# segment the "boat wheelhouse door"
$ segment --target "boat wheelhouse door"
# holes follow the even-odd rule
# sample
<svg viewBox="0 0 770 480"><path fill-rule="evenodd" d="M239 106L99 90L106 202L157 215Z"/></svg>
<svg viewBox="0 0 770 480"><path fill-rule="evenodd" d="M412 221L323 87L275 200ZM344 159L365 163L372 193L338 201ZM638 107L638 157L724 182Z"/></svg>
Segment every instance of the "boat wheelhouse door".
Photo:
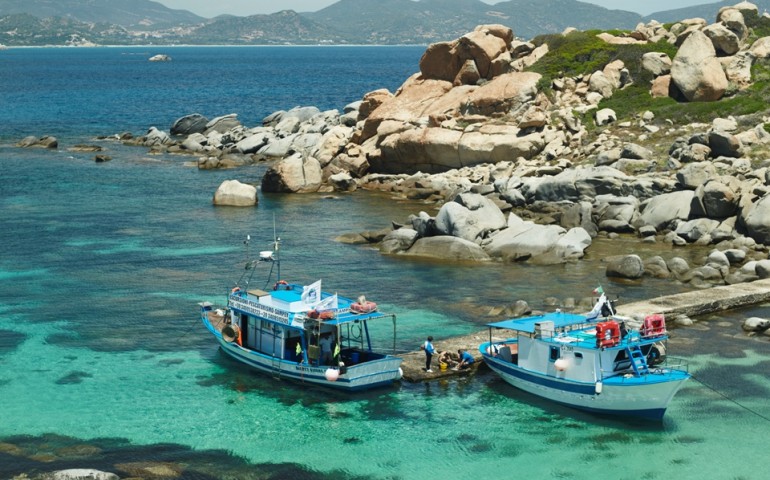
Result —
<svg viewBox="0 0 770 480"><path fill-rule="evenodd" d="M249 345L249 337L250 339L249 331L249 327L248 316L244 314L240 314L240 319L241 344L241 346L245 346Z"/></svg>

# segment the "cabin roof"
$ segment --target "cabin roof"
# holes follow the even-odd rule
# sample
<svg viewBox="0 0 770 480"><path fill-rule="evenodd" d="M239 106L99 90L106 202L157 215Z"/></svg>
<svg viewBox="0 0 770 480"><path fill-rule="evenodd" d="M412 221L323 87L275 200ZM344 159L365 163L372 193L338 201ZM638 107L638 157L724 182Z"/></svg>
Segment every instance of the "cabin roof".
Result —
<svg viewBox="0 0 770 480"><path fill-rule="evenodd" d="M536 324L541 322L552 321L555 329L577 324L585 324L590 322L585 315L563 312L551 312L540 315L515 319L511 319L486 324L490 327L506 329L529 333L534 333Z"/></svg>

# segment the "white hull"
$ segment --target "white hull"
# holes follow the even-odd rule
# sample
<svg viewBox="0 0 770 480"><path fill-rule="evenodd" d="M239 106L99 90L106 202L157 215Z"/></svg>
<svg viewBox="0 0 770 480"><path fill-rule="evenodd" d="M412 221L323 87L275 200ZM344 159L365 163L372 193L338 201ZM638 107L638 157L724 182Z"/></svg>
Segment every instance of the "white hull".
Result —
<svg viewBox="0 0 770 480"><path fill-rule="evenodd" d="M346 367L346 373L340 374L335 381L330 381L325 377L329 366L314 366L275 358L243 348L235 343L228 343L218 335L218 340L223 351L236 360L250 367L275 377L342 390L353 391L368 389L389 384L400 379L402 374L400 369L401 359L397 357L388 356L384 358Z"/></svg>
<svg viewBox="0 0 770 480"><path fill-rule="evenodd" d="M650 374L640 378L627 379L621 376L605 379L601 385L601 393L597 393L597 385L593 383L582 383L560 379L525 370L515 365L485 355L485 360L489 367L499 375L508 383L515 387L546 399L580 409L606 414L655 419L661 419L671 399L689 377L672 372L661 374Z"/></svg>

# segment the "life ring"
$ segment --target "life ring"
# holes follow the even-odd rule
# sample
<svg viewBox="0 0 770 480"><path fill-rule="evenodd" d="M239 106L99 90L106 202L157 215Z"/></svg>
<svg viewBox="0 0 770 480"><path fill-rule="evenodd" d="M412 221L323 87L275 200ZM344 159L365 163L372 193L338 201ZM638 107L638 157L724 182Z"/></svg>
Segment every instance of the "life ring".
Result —
<svg viewBox="0 0 770 480"><path fill-rule="evenodd" d="M227 343L231 343L235 341L241 346L241 332L238 326L234 324L228 324L223 327L221 331L222 337Z"/></svg>
<svg viewBox="0 0 770 480"><path fill-rule="evenodd" d="M281 280L280 280L276 282L273 288L274 292L276 290L278 290L283 286L288 286L288 282Z"/></svg>
<svg viewBox="0 0 770 480"><path fill-rule="evenodd" d="M366 301L362 302L355 302L350 305L350 310L355 313L362 314L371 313L377 310L377 303L370 301Z"/></svg>
<svg viewBox="0 0 770 480"><path fill-rule="evenodd" d="M319 311L314 309L307 312L307 316L314 319L329 320L334 318L334 312L331 310L327 310Z"/></svg>

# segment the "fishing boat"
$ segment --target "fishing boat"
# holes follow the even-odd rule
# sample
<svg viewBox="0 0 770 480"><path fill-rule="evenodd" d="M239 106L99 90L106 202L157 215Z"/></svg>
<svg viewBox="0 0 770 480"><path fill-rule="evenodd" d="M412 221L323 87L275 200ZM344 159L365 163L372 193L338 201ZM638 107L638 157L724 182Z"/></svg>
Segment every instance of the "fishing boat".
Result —
<svg viewBox="0 0 770 480"><path fill-rule="evenodd" d="M664 316L660 314L647 315L639 329L626 329L626 319L616 315L603 291L593 310L587 314L577 314L557 311L535 316L489 323L489 341L480 345L479 349L487 365L511 385L525 391L568 406L600 414L661 420L672 398L690 376L686 362L666 355L666 341L668 337ZM500 339L499 330L505 331L505 339Z"/></svg>
<svg viewBox="0 0 770 480"><path fill-rule="evenodd" d="M374 302L368 301L362 296L355 300L322 291L321 279L309 285L294 284L281 280L271 284L272 273L275 266L280 280L279 238L271 250L260 252L258 260L247 261L245 272L237 284L228 293L226 306L218 308L209 302L199 303L201 320L217 340L222 350L233 359L257 370L279 378L346 391L364 390L390 384L400 379L403 373L400 367L402 359L374 348L370 326L372 322L392 322L392 353L396 345L396 315L379 312ZM252 288L249 283L260 264L269 264L268 283L262 288Z"/></svg>

